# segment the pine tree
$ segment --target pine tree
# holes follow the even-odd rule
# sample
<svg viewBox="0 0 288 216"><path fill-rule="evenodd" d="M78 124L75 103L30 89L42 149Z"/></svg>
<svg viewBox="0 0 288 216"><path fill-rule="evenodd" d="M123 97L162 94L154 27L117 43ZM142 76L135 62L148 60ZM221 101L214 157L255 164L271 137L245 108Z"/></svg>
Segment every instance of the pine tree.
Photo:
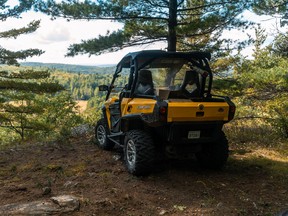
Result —
<svg viewBox="0 0 288 216"><path fill-rule="evenodd" d="M41 95L47 93L54 93L58 91L63 90L62 86L56 83L50 82L47 79L50 75L48 71L21 70L22 71L17 72L14 67L12 71L0 71L0 126L11 129L21 136L22 141L24 139L26 130L36 131L45 129L45 125L40 125L35 121L35 117L38 117L42 114L45 107L41 107L37 104L35 104L35 99L37 95Z"/></svg>
<svg viewBox="0 0 288 216"><path fill-rule="evenodd" d="M7 18L20 18L20 15L24 12L30 10L35 2L32 0L18 0L18 4L17 4L13 7L9 7L9 2L6 0L0 0L0 22L3 22L7 20ZM44 52L43 51L38 49L31 49L16 51L12 51L5 49L0 43L0 64L17 65L19 65L17 60L23 60L29 57L40 55ZM0 33L0 38L5 38L7 39L12 38L16 39L19 35L28 34L33 32L37 30L40 24L40 23L39 19L38 21L33 21L31 22L25 27L20 28L16 29L11 29L7 31L1 32Z"/></svg>
<svg viewBox="0 0 288 216"><path fill-rule="evenodd" d="M288 38L288 32L284 32L286 33L280 33L277 35L276 36L273 43L273 51L276 55L288 58L288 42L287 44Z"/></svg>
<svg viewBox="0 0 288 216"><path fill-rule="evenodd" d="M162 41L167 42L167 51L203 49L217 52L221 52L220 46L223 50L223 44L232 42L230 40L220 39L224 29L244 29L250 26L248 22L241 20L240 14L246 9L250 7L250 1L242 0L233 0L229 1L219 0L157 0L153 1L149 0L136 0L130 1L116 0L80 1L70 0L57 3L59 1L50 0L48 1L44 0L37 5L37 10L41 11L53 17L64 17L68 19L107 20L117 21L123 24L123 29L117 31L109 32L105 36L101 35L97 38L85 40L78 44L72 44L68 49L67 56L74 56L80 54L98 55L107 52L113 52L128 47L139 45L149 44Z"/></svg>
<svg viewBox="0 0 288 216"><path fill-rule="evenodd" d="M280 18L280 22L281 26L284 26L288 24L288 14L287 10L288 6L288 0L254 0L253 6L254 12L255 12L260 15L269 15L274 16L278 18Z"/></svg>
<svg viewBox="0 0 288 216"><path fill-rule="evenodd" d="M26 130L41 130L44 126L39 124L35 121L35 117L39 116L43 111L44 107L41 107L35 103L36 96L46 93L54 93L64 89L64 88L55 82L47 81L50 74L48 71L35 71L31 69L22 70L18 67L12 67L4 66L3 64L19 66L18 60L22 60L34 56L41 55L44 51L37 49L31 49L16 51L11 51L4 48L0 44L0 63L2 64L0 68L0 127L9 128L21 136L22 140L24 139ZM22 12L28 10L32 7L33 1L20 0L18 5L11 8L7 5L5 0L2 0L0 6L0 21L3 22L9 17L14 17L18 18ZM0 38L15 39L20 35L35 32L39 26L40 21L33 21L25 27L17 29L12 29L4 32L0 32Z"/></svg>

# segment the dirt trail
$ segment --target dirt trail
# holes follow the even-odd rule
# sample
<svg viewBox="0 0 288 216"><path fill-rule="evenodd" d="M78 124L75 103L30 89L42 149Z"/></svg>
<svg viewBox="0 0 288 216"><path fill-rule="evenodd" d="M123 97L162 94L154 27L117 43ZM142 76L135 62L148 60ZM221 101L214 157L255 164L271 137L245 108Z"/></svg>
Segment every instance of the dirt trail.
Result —
<svg viewBox="0 0 288 216"><path fill-rule="evenodd" d="M11 203L25 202L39 200L56 195L69 194L79 197L81 202L80 210L73 215L146 215L258 215L275 215L288 207L288 180L282 176L277 176L264 167L255 165L240 155L232 153L227 166L224 170L218 172L200 169L195 161L165 161L155 173L147 177L137 178L127 173L117 151L107 152L100 150L85 137L73 140L69 143L48 144L25 146L15 150L0 150L0 205ZM281 167L287 166L287 163L270 161Z"/></svg>

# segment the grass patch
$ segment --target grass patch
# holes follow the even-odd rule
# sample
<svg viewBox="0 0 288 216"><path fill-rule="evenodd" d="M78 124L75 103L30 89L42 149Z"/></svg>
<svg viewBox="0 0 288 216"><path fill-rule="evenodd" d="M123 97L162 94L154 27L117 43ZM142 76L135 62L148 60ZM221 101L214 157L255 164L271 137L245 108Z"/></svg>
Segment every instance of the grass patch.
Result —
<svg viewBox="0 0 288 216"><path fill-rule="evenodd" d="M284 179L288 180L288 157L286 153L284 155L282 152L270 149L264 148L257 148L252 150L251 150L244 153L240 151L240 154L237 150L233 150L232 149L231 156L229 160L230 167L231 165L234 170L236 168L238 171L243 170L249 170L254 169L257 171L261 170L262 171L266 172L272 176L283 177L283 181Z"/></svg>
<svg viewBox="0 0 288 216"><path fill-rule="evenodd" d="M63 168L61 165L55 164L48 164L44 169L50 172L62 173L64 169Z"/></svg>
<svg viewBox="0 0 288 216"><path fill-rule="evenodd" d="M81 162L81 163L76 164L72 167L66 169L65 174L65 175L70 176L81 176L85 174L86 166L85 162Z"/></svg>
<svg viewBox="0 0 288 216"><path fill-rule="evenodd" d="M225 125L224 130L231 144L232 143L238 145L243 145L247 143L251 144L252 143L259 145L263 147L273 147L281 143L282 139L281 138L275 129L269 124L259 119L247 119L243 120L237 120L233 121L228 124Z"/></svg>
<svg viewBox="0 0 288 216"><path fill-rule="evenodd" d="M242 169L240 170L250 169L261 170L273 176L277 176L281 177L288 178L288 140L280 137L279 135L270 124L260 119L247 119L243 120L239 120L233 121L226 125L225 124L224 130L230 143L230 165L236 169Z"/></svg>

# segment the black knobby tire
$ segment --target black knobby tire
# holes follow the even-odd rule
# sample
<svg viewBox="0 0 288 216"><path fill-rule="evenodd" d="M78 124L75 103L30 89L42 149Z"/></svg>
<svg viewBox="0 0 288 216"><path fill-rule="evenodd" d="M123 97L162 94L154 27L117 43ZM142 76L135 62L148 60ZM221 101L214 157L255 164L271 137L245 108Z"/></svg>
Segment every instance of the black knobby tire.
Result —
<svg viewBox="0 0 288 216"><path fill-rule="evenodd" d="M98 146L102 149L106 150L110 150L114 147L115 143L108 139L107 135L110 134L107 123L106 122L104 118L101 118L97 123L95 129L95 136L97 143Z"/></svg>
<svg viewBox="0 0 288 216"><path fill-rule="evenodd" d="M201 152L196 153L196 157L201 166L205 168L212 169L219 169L223 168L227 161L229 154L229 150L228 141L223 131L217 133L217 141L212 143L206 144L203 145L202 150Z"/></svg>
<svg viewBox="0 0 288 216"><path fill-rule="evenodd" d="M130 173L137 176L142 176L147 175L152 171L155 159L155 148L153 140L151 135L147 132L143 130L130 130L126 135L124 142L124 157L125 163L129 173Z"/></svg>

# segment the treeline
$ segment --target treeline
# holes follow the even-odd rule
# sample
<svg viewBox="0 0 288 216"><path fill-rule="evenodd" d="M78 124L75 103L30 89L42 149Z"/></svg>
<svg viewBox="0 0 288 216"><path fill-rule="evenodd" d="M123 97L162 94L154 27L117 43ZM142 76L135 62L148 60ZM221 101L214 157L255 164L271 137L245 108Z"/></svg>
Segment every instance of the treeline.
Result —
<svg viewBox="0 0 288 216"><path fill-rule="evenodd" d="M50 79L57 82L63 86L67 90L71 93L73 99L78 100L88 100L95 96L101 96L104 94L98 91L98 86L104 84L108 85L111 81L112 75L115 69L115 66L104 67L94 66L73 65L67 64L42 63L39 62L26 62L20 64L24 68L29 68L37 70L48 70L51 75Z"/></svg>
<svg viewBox="0 0 288 216"><path fill-rule="evenodd" d="M101 97L106 94L103 92L99 92L99 90L98 86L101 85L109 85L112 79L112 78L114 71L112 68L110 71L106 73L84 74L79 73L77 74L70 74L66 72L56 71L52 72L51 75L52 79L56 81L72 94L72 97L76 100L89 100L94 97ZM128 76L118 77L118 81L119 87L124 87L125 85L128 81Z"/></svg>
<svg viewBox="0 0 288 216"><path fill-rule="evenodd" d="M47 70L50 72L52 80L57 82L63 86L67 90L71 93L73 99L78 100L88 100L93 97L98 96L102 97L104 93L99 93L98 86L104 84L108 85L111 81L112 76L115 70L115 66L102 66L104 67L96 66L87 66L81 65L61 64L51 63L31 62L25 62L20 64L24 68L29 68L37 70ZM123 87L124 85L125 79L123 79Z"/></svg>
<svg viewBox="0 0 288 216"><path fill-rule="evenodd" d="M30 62L23 62L19 65L27 67L31 67L40 69L49 69L53 71L58 71L56 70L64 71L68 73L73 73L90 74L101 73L105 74L110 72L114 70L115 67L112 65L95 66L79 65L66 64L52 63L31 62Z"/></svg>
<svg viewBox="0 0 288 216"><path fill-rule="evenodd" d="M59 82L59 84L63 85L63 87L71 93L72 97L76 100L88 100L92 97L97 96L101 96L102 94L101 92L99 93L98 85L109 84L110 81L112 76L112 73L104 74L98 74L100 73L92 74L67 74L64 72L52 72L52 79L53 79Z"/></svg>

